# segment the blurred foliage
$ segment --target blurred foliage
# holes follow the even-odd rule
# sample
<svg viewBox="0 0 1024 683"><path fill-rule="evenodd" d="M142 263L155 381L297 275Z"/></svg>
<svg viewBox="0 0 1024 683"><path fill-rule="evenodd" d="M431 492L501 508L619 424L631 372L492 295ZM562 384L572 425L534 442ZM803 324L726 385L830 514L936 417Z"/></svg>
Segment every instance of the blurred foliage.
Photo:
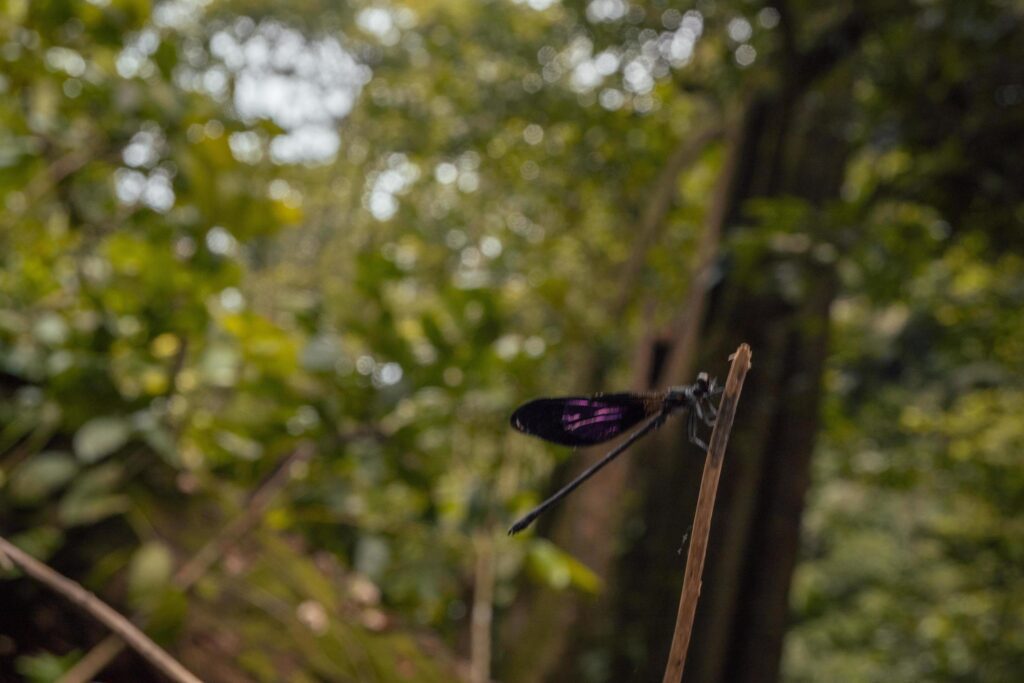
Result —
<svg viewBox="0 0 1024 683"><path fill-rule="evenodd" d="M121 607L147 615L153 635L182 649L185 662L213 673L226 659L261 680L451 680L452 656L418 637L427 628L463 656L474 580L473 536L482 529L498 546L496 608L510 606L523 580L592 593L602 586L585 566L541 538L502 539L505 522L536 502L555 452L506 433L506 417L518 401L545 392L588 390L590 358L610 366L610 383L625 382L624 360L636 336L673 316L722 156L713 144L680 179L678 203L629 300L656 303L615 314L620 269L662 162L679 142L721 119L724 104L770 80L779 47L779 11L754 3L567 2L298 3L111 0L104 2L10 2L0 10L0 509L4 534ZM844 199L822 212L786 198L749 207L761 223L728 244L739 266L766 250L839 259L845 291L836 309L826 420L786 663L790 680L1005 680L1021 669L1024 478L1019 465L1022 352L1019 153L1000 141L1021 126L1021 69L1000 62L1020 39L1018 14L993 4L936 2L879 25L857 63L855 143ZM255 532L185 598L171 586L173 571L223 527L282 458L306 441L317 448ZM23 677L49 681L75 659L28 624L38 641L16 661ZM800 2L801 42L813 39L835 12ZM782 270L764 274L764 287L799 288ZM217 651L205 651L194 634L216 635ZM940 137L963 118L963 138ZM88 645L67 632L53 642Z"/></svg>
<svg viewBox="0 0 1024 683"><path fill-rule="evenodd" d="M841 269L845 292L833 309L834 341L826 383L825 424L804 531L804 557L793 586L794 624L787 641L786 668L790 680L921 681L1013 681L1024 667L1024 593L1024 476L1017 454L1022 444L1022 351L1024 288L1021 233L1020 155L1009 154L1006 142L1024 133L1024 113L1019 105L1021 15L988 3L935 4L915 17L916 40L893 29L878 32L865 46L857 98L862 107L856 127L861 146L848 168L845 194L867 235Z"/></svg>
<svg viewBox="0 0 1024 683"><path fill-rule="evenodd" d="M838 313L836 353L829 376L828 430L817 465L817 483L806 525L806 558L794 583L797 619L788 649L794 680L819 680L821 676L890 681L951 680L1012 681L1024 665L1024 615L1019 606L1024 603L1024 477L1017 454L1024 443L1020 411L1024 403L1019 341L1024 330L1024 262L1018 254L992 258L976 244L965 244L924 266L895 299L883 303L861 296L844 301Z"/></svg>

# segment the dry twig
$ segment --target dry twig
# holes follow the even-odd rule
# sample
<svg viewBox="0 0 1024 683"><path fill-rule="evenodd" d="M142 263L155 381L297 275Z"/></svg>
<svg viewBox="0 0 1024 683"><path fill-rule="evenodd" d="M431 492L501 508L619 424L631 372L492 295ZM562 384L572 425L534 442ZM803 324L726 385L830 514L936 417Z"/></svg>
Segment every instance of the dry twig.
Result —
<svg viewBox="0 0 1024 683"><path fill-rule="evenodd" d="M732 357L732 364L725 386L709 447L696 508L674 635L663 683L680 683L683 672L697 604L701 590L702 574L716 495L726 447L746 374L751 365L751 350L747 344L741 344Z"/></svg>
<svg viewBox="0 0 1024 683"><path fill-rule="evenodd" d="M5 539L0 538L0 554L4 555L27 575L46 586L83 610L102 623L166 676L177 683L201 683L201 681L147 636L126 618L76 582L60 574Z"/></svg>
<svg viewBox="0 0 1024 683"><path fill-rule="evenodd" d="M309 460L314 452L312 444L303 443L285 457L263 483L252 494L244 510L236 517L177 571L173 579L174 585L184 592L188 591L208 570L222 558L227 551L255 526L266 510L273 498L289 480L294 466ZM125 647L125 642L115 631L94 647L61 678L57 683L88 683L114 659Z"/></svg>

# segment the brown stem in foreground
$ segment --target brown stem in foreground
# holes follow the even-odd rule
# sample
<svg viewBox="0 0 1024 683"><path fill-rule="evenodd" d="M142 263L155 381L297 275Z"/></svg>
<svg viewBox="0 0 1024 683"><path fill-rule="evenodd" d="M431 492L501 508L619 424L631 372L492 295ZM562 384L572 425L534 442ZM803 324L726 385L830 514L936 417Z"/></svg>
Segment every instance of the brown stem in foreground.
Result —
<svg viewBox="0 0 1024 683"><path fill-rule="evenodd" d="M741 344L731 358L732 362L709 447L696 508L674 635L663 683L680 683L683 672L697 604L701 590L702 574L716 495L726 447L746 374L751 365L751 350L747 344Z"/></svg>
<svg viewBox="0 0 1024 683"><path fill-rule="evenodd" d="M195 676L122 615L77 583L60 574L0 536L0 552L27 575L63 597L102 623L122 639L155 668L172 680L181 683L201 683L200 679Z"/></svg>
<svg viewBox="0 0 1024 683"><path fill-rule="evenodd" d="M282 459L275 469L251 496L244 510L207 543L186 563L179 568L172 580L175 586L184 592L188 590L236 543L255 526L277 493L290 479L293 467L310 459L314 452L312 444L303 443ZM124 648L126 643L115 631L94 647L66 673L57 683L88 683L114 659Z"/></svg>
<svg viewBox="0 0 1024 683"><path fill-rule="evenodd" d="M488 683L490 679L491 651L491 636L493 616L494 586L494 545L493 532L489 530L474 537L474 547L476 555L476 561L474 573L474 591L471 615L470 640L470 683Z"/></svg>

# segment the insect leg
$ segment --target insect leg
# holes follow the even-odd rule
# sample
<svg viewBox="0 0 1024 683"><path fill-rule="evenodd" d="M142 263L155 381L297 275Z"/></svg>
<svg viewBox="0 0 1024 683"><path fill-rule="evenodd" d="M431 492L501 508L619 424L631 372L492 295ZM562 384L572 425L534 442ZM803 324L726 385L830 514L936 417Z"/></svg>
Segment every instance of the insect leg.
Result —
<svg viewBox="0 0 1024 683"><path fill-rule="evenodd" d="M699 437L697 431L697 413L691 409L687 417L687 431L690 442L696 445L703 450L707 451L707 446Z"/></svg>
<svg viewBox="0 0 1024 683"><path fill-rule="evenodd" d="M706 407L707 415L704 419L704 423L709 426L714 426L718 415L717 410L712 403L709 398L705 399L706 403Z"/></svg>

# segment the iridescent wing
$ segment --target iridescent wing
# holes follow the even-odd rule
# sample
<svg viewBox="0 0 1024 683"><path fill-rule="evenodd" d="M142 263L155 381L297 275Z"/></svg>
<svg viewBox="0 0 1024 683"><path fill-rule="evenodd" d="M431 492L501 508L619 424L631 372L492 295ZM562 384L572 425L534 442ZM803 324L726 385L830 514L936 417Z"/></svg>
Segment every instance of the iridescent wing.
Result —
<svg viewBox="0 0 1024 683"><path fill-rule="evenodd" d="M643 420L659 412L663 403L661 394L614 393L585 397L542 398L528 402L517 409L511 417L511 425L519 431L555 443L570 446L583 446L600 443L616 437Z"/></svg>

